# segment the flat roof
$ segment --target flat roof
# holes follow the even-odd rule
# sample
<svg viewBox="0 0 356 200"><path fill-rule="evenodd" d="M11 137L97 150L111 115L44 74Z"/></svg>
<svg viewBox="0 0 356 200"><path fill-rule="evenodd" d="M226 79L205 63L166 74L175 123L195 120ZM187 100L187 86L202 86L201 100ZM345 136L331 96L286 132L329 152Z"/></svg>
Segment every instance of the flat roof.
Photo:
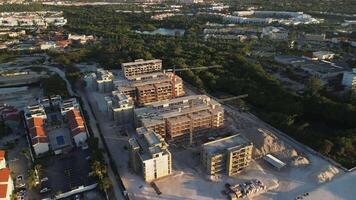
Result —
<svg viewBox="0 0 356 200"><path fill-rule="evenodd" d="M162 60L158 59L148 60L139 59L137 60L136 60L133 62L122 63L122 65L123 67L132 66L143 64L147 64L151 63L158 62L162 63Z"/></svg>
<svg viewBox="0 0 356 200"><path fill-rule="evenodd" d="M272 154L268 154L264 157L264 161L265 160L269 163L275 167L279 169L284 168L282 167L286 166L286 164L277 158L271 155Z"/></svg>
<svg viewBox="0 0 356 200"><path fill-rule="evenodd" d="M203 148L208 152L212 154L222 151L227 150L230 148L238 146L247 146L253 144L239 134L237 134L235 135L223 138L203 144Z"/></svg>

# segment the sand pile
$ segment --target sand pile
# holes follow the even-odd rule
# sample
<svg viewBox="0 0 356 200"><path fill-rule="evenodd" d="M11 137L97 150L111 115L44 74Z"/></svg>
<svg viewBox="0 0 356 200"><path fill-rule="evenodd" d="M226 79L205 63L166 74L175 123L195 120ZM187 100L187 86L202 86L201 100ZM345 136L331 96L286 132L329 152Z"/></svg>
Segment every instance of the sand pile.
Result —
<svg viewBox="0 0 356 200"><path fill-rule="evenodd" d="M339 171L336 167L329 165L327 168L317 175L317 180L320 184L321 183L332 180L335 175L339 173Z"/></svg>
<svg viewBox="0 0 356 200"><path fill-rule="evenodd" d="M306 157L302 156L297 156L293 158L291 162L291 165L294 166L305 166L310 164L310 162Z"/></svg>
<svg viewBox="0 0 356 200"><path fill-rule="evenodd" d="M269 131L265 129L258 129L252 128L254 129L248 129L243 135L251 141L253 142L255 148L254 149L254 157L257 158L263 156L267 154L272 154L279 158L280 159L284 160L288 160L294 157L298 156L298 153L289 145L278 139L274 134Z"/></svg>

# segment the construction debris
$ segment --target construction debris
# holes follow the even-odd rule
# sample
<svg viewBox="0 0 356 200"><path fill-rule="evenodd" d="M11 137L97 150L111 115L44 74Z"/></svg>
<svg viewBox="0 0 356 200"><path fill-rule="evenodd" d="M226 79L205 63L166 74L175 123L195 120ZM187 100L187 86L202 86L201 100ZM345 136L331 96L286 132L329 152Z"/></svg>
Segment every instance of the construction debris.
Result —
<svg viewBox="0 0 356 200"><path fill-rule="evenodd" d="M290 166L305 166L310 164L310 162L306 157L302 156L297 156L293 158L290 164L292 165Z"/></svg>
<svg viewBox="0 0 356 200"><path fill-rule="evenodd" d="M244 136L254 143L254 150L253 154L254 158L258 158L268 154L272 154L282 160L289 160L293 157L299 156L298 155L298 154L295 149L294 149L283 141L277 138L274 134L269 131L265 129L260 128L256 130L255 128L251 128L253 129L249 129L245 130L247 134L244 134Z"/></svg>
<svg viewBox="0 0 356 200"><path fill-rule="evenodd" d="M333 179L333 177L339 173L339 171L336 167L329 165L327 168L317 175L317 179L319 183L323 183L329 181Z"/></svg>
<svg viewBox="0 0 356 200"><path fill-rule="evenodd" d="M231 200L235 200L243 198L249 198L254 196L266 190L266 187L260 180L254 179L241 184L231 185L228 183L225 184L226 190L228 191L225 191L228 196L229 199Z"/></svg>

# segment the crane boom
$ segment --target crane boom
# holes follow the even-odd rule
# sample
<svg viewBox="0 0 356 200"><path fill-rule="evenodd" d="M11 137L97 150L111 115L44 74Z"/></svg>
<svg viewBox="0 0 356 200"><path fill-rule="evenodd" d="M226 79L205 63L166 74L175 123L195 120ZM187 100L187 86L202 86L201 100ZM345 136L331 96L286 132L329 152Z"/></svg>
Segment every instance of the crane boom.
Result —
<svg viewBox="0 0 356 200"><path fill-rule="evenodd" d="M218 68L222 68L222 66L218 65L214 66L210 66L202 67L196 67L182 68L176 69L175 67L170 69L166 69L163 71L168 72L176 72L181 71L194 70L205 69Z"/></svg>

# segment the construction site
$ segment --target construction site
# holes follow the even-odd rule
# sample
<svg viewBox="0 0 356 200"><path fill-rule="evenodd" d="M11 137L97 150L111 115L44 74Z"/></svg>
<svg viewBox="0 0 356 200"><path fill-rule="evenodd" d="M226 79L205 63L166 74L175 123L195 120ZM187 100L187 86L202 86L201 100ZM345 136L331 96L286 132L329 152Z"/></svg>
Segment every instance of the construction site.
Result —
<svg viewBox="0 0 356 200"><path fill-rule="evenodd" d="M178 81L173 81L172 77L177 78L174 71L167 70L163 72L156 71L146 74L137 71L127 76L132 80L120 76L121 72L113 72L118 78L113 80L115 87L120 89L112 93L110 98L106 98L108 93L104 94L96 91L87 91L87 99L92 106L110 150L115 155L114 159L125 186L130 196L134 199L242 199L250 198L257 199L294 199L345 173L337 164L291 138L250 113L242 111L231 104L236 99L246 97L247 95L225 99L219 99L203 93L186 83L182 81L182 96L175 90L167 90L171 95L166 99L148 98L140 103L137 91L139 87L133 89L134 93L124 95L123 84L127 82L127 86L132 87L131 83L139 83L149 82L158 77L167 76L167 82L174 86ZM148 180L133 171L138 171L127 167L131 157L129 152L121 153L130 146L129 139L137 137L138 132L136 128L152 131L169 144L170 160L172 167L170 175ZM131 123L119 123L112 119L114 115L108 112L107 100L114 100L113 96L125 106L129 99L137 103L133 110ZM113 103L113 108L121 109L119 104ZM128 98L119 97L118 93L122 94ZM210 152L209 158L203 155ZM151 154L156 146L152 146ZM213 166L209 171L207 166ZM207 147L206 152L201 148ZM167 72L172 72L170 77ZM128 109L133 109L130 105Z"/></svg>
<svg viewBox="0 0 356 200"><path fill-rule="evenodd" d="M139 105L146 105L153 102L170 99L184 95L183 83L182 79L178 76L173 75L173 73L164 72L156 72L154 73L131 76L132 79L126 80L116 81L115 83L117 90L126 95L135 101Z"/></svg>
<svg viewBox="0 0 356 200"><path fill-rule="evenodd" d="M192 96L181 97L170 100L162 101L154 103L147 107L135 109L135 121L136 127L142 126L155 131L156 133L161 135L169 141L173 142L184 142L189 141L189 144L193 144L195 139L202 135L208 129L216 129L222 127L224 122L224 111L219 103L207 96L203 95L190 95Z"/></svg>

